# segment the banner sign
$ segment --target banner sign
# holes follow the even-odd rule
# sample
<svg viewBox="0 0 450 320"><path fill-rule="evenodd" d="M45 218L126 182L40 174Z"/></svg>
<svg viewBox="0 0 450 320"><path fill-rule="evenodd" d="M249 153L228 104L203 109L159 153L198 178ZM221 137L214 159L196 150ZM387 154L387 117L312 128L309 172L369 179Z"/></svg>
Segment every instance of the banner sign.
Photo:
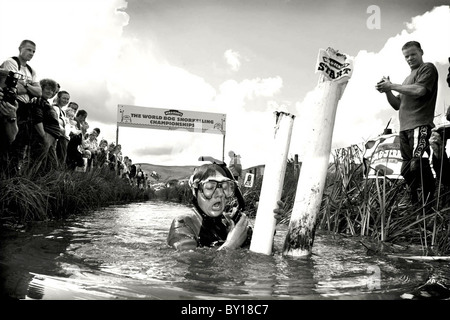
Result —
<svg viewBox="0 0 450 320"><path fill-rule="evenodd" d="M175 109L152 108L128 105L118 105L117 124L119 126L154 129L171 130L181 130L194 132L220 134L225 135L226 129L226 114L203 112L188 111Z"/></svg>
<svg viewBox="0 0 450 320"><path fill-rule="evenodd" d="M368 175L369 178L376 178L378 172L378 177L385 175L387 177L394 179L402 179L401 172L402 159L400 149L400 145L399 136L395 134L391 135L388 135L382 138L380 142L369 159L370 161L370 169Z"/></svg>
<svg viewBox="0 0 450 320"><path fill-rule="evenodd" d="M353 70L353 60L347 60L347 56L343 54L339 53L335 50L331 48L327 48L326 50L322 49L319 50L319 53L316 66L316 73L322 73L327 80L332 81L336 81L342 78L346 77L350 78L352 74Z"/></svg>

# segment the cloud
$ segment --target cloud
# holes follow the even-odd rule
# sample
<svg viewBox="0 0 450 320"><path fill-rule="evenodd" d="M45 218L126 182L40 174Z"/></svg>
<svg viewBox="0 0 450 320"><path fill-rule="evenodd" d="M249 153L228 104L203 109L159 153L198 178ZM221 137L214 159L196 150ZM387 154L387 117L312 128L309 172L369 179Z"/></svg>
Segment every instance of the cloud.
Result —
<svg viewBox="0 0 450 320"><path fill-rule="evenodd" d="M424 57L429 61L442 64L447 64L450 53L450 41L447 40L450 33L450 6L444 6L436 7L431 11L419 16L413 17L410 23L407 24L407 32L402 33L406 38L413 39L418 39L424 50Z"/></svg>
<svg viewBox="0 0 450 320"><path fill-rule="evenodd" d="M229 49L225 51L224 56L225 59L228 64L231 68L232 71L237 71L239 70L241 65L240 58L240 54L237 52L230 49Z"/></svg>
<svg viewBox="0 0 450 320"><path fill-rule="evenodd" d="M233 112L237 111L242 113L243 111L258 110L262 112L267 110L266 100L263 100L264 105L253 105L253 107L245 103L249 100L254 100L261 97L268 98L272 97L278 93L279 93L283 85L282 77L276 76L278 77L263 78L245 79L240 82L232 79L227 80L220 85L219 92L215 100L218 108L223 108L229 112Z"/></svg>
<svg viewBox="0 0 450 320"><path fill-rule="evenodd" d="M424 60L436 64L448 63L448 58L450 50L450 43L446 37L450 32L450 6L441 6L414 18L407 24L407 28L387 40L383 48L377 53L361 50L354 59L354 69L353 74L338 105L334 128L332 148L339 148L361 143L381 133L391 119L389 127L398 132L398 114L388 103L384 94L381 94L375 90L375 84L384 76L390 76L391 81L395 83L401 83L410 72L401 52L401 48L406 41L415 40L420 42L424 51ZM296 108L298 116L295 122L294 135L296 140L302 136L302 126L309 126L308 112L314 112L312 108L319 95L314 89L306 95L304 99L296 104ZM442 105L446 91L440 89L436 106ZM304 150L300 147L291 147L292 153L304 154ZM445 75L441 74L440 83L445 82ZM437 107L436 113L442 113ZM437 32L444 36L438 36Z"/></svg>
<svg viewBox="0 0 450 320"><path fill-rule="evenodd" d="M39 78L49 77L58 81L89 114L88 118L91 128L98 127L102 130L101 137L114 141L117 133L125 155L129 155L136 162L147 162L165 164L190 164L197 163L198 156L207 154L221 158L224 138L220 135L126 128L116 129L117 105L121 104L225 113L227 114L227 130L225 142L225 159L228 150L232 149L241 155L244 167L265 163L275 123L272 111L288 107L294 110L296 117L291 148L291 155L303 152L297 133L311 109L311 102L316 97L313 91L299 101L279 101L283 88L283 78L275 74L236 79L232 77L235 73L220 73L229 76L215 88L205 79L182 68L170 64L160 52L158 46L147 37L138 37L123 32L130 18L121 8L126 8L127 2L123 0L100 0L85 2L77 0L43 0L37 1L17 0L4 3L0 12L0 30L9 30L11 25L17 25L13 32L2 32L1 60L16 54L21 39L31 39L37 41L37 52L30 64L37 70ZM378 134L392 117L391 128L396 126L396 114L387 103L383 95L374 90L375 83L384 75L389 75L393 81L401 83L409 71L400 50L404 42L414 38L422 43L426 60L437 63L447 63L450 43L445 36L450 34L450 21L449 6L442 6L422 15L413 18L403 31L387 40L384 48L377 53L361 50L355 58L353 75L338 106L333 138L333 147L347 146ZM241 71L243 57L239 52L229 49L222 56L232 72ZM11 12L22 12L19 23ZM39 17L39 24L35 21L37 12Z"/></svg>
<svg viewBox="0 0 450 320"><path fill-rule="evenodd" d="M112 141L115 136L116 111L117 101L133 101L131 91L121 90L121 85L113 83L117 76L117 67L122 58L121 53L132 40L123 38L123 31L129 20L129 16L122 10L127 7L127 2L123 0L108 0L84 1L70 0L60 1L56 0L22 1L2 1L2 10L0 10L0 30L2 30L2 44L0 48L0 56L2 61L7 58L18 54L18 47L21 40L28 39L35 41L37 46L36 54L29 64L36 70L38 79L49 78L56 80L62 88L70 93L72 101L79 103L80 108L88 111L88 118L91 128L98 127L102 129L102 136ZM134 77L124 77L122 82L131 82ZM20 11L20 20L16 15ZM39 23L35 22L38 16Z"/></svg>
<svg viewBox="0 0 450 320"><path fill-rule="evenodd" d="M40 78L51 76L58 79L63 84L70 74L70 82L82 81L89 82L103 77L103 72L111 66L117 58L115 54L122 44L121 37L123 29L128 23L128 15L122 11L117 11L116 8L125 7L127 2L120 0L101 0L89 2L89 6L80 5L80 1L66 0L68 1L44 0L42 1L10 1L2 12L0 25L2 30L11 30L11 25L20 24L13 30L16 32L2 32L2 41L1 52L2 56L17 54L18 43L23 39L36 39L37 47L36 55L30 63L34 65ZM9 16L13 12L22 12L21 20L17 21L15 15ZM36 26L36 16L39 12L40 22Z"/></svg>

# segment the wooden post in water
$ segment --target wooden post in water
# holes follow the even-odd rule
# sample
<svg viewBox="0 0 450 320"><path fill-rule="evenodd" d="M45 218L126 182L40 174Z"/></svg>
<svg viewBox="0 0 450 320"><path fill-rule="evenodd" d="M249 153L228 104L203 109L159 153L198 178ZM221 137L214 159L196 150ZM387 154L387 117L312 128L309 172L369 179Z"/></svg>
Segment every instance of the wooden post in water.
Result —
<svg viewBox="0 0 450 320"><path fill-rule="evenodd" d="M295 200L282 254L292 256L305 256L311 253L315 232L317 216L320 209L329 163L333 130L338 102L342 95L353 69L351 61L347 61L347 57L330 48L326 50L320 50L317 65L316 72L322 72L316 90L320 90L317 99L308 109L311 113L311 119L306 126L304 139L300 148L307 151L303 159L297 187Z"/></svg>
<svg viewBox="0 0 450 320"><path fill-rule="evenodd" d="M272 251L273 241L276 223L273 210L277 207L277 201L281 199L282 192L287 163L287 158L291 137L293 123L295 116L282 112L275 112L276 122L274 137L269 153L266 157L267 161L265 166L262 186L260 196L250 248L250 251L270 255Z"/></svg>

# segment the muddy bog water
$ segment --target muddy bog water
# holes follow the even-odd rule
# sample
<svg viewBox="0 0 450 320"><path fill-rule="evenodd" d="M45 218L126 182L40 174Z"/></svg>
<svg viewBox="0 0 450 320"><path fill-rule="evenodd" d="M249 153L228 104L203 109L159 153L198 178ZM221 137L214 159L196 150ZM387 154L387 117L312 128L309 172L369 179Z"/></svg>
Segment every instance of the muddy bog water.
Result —
<svg viewBox="0 0 450 320"><path fill-rule="evenodd" d="M22 232L3 231L1 237L0 281L3 297L40 300L83 300L138 299L150 300L233 299L242 300L363 299L404 299L407 294L425 282L431 274L448 278L449 262L429 262L398 259L377 255L368 255L357 237L349 237L317 232L312 256L305 258L293 258L280 255L287 226L277 226L273 255L267 256L245 250L225 251L203 248L188 252L178 252L167 246L166 240L169 227L173 218L190 210L187 206L162 202L145 202L107 208L69 219L63 222L36 223Z"/></svg>

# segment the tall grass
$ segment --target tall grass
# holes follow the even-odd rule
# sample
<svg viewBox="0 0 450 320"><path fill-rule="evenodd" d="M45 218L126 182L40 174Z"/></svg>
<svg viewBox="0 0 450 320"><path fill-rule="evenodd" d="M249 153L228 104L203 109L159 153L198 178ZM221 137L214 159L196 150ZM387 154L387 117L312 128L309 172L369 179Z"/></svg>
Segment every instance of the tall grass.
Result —
<svg viewBox="0 0 450 320"><path fill-rule="evenodd" d="M186 205L191 204L193 196L188 184L175 184L169 187L163 188L155 192L155 196L158 200L175 202L179 203L186 204Z"/></svg>
<svg viewBox="0 0 450 320"><path fill-rule="evenodd" d="M20 175L8 177L5 173L0 180L0 219L21 224L31 221L66 218L71 215L83 213L95 209L118 203L149 200L155 197L154 191L150 189L144 190L131 186L129 182L120 178L113 172L103 169L94 169L88 172L78 172L62 170L53 170L47 173L28 167Z"/></svg>
<svg viewBox="0 0 450 320"><path fill-rule="evenodd" d="M369 178L364 173L364 168L362 158L357 149L349 147L345 152L337 152L334 156L334 163L330 164L327 179L327 185L324 193L319 228L331 231L354 235L367 236L379 241L416 243L422 245L424 253L446 254L450 252L449 223L449 192L439 185L437 189L439 207L434 202L431 211L429 206L411 206L403 208L399 205L410 197L408 187L402 179L393 179L380 175L375 178Z"/></svg>
<svg viewBox="0 0 450 320"><path fill-rule="evenodd" d="M329 165L321 207L317 220L317 229L354 236L367 237L375 241L383 242L422 245L424 253L431 253L443 255L450 253L450 188L439 187L439 206L435 205L433 210L425 210L425 207L409 207L403 208L399 205L410 197L408 187L402 179L391 179L381 175L374 179L366 177L361 153L353 147L340 150L333 155L334 162ZM285 215L280 223L289 223L294 202L298 178L298 173L294 169L294 160L288 160L282 196L282 200L285 204ZM251 217L256 214L260 191L263 177L259 177L255 182L253 188L244 190L248 213Z"/></svg>

